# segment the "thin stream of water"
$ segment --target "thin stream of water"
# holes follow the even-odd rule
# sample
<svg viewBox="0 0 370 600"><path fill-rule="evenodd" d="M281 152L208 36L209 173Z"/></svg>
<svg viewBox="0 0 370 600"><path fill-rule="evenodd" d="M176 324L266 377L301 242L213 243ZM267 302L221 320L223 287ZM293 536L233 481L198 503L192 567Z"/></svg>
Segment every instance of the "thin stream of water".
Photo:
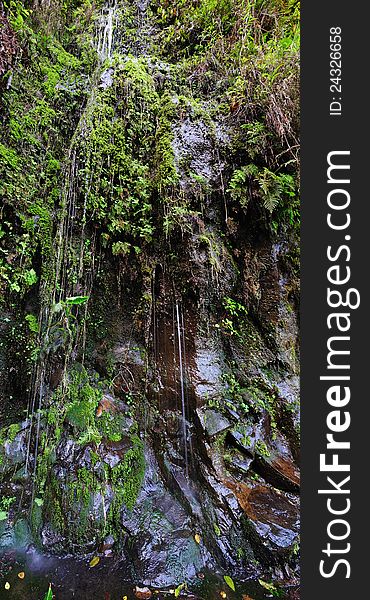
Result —
<svg viewBox="0 0 370 600"><path fill-rule="evenodd" d="M181 325L180 318L179 305L176 301L176 312L177 334L178 345L179 361L180 384L181 394L182 420L183 434L184 453L185 465L185 473L187 480L189 475L188 460L187 435L186 410L185 398L184 377L183 350L182 346Z"/></svg>
<svg viewBox="0 0 370 600"><path fill-rule="evenodd" d="M29 470L32 449L34 445L33 482L32 499L34 499L37 470L37 458L39 451L40 421L43 407L44 397L48 387L48 349L50 328L54 320L60 317L54 315L53 307L61 303L76 290L79 295L89 295L92 288L93 281L94 259L92 268L88 274L84 273L83 263L84 259L84 232L87 196L87 191L84 196L83 215L83 231L81 236L80 253L78 267L77 282L73 288L71 284L71 269L70 252L73 242L77 210L79 166L76 148L74 141L76 136L83 131L87 113L95 100L96 77L93 77L89 100L83 112L73 137L65 171L65 183L61 201L61 215L57 232L56 241L55 274L51 287L51 292L48 293L48 282L44 283L44 290L45 296L40 311L38 344L42 352L41 356L34 369L33 382L28 405L28 416L29 422L27 448L25 460L25 471ZM114 31L118 17L116 4L103 6L98 24L97 37L97 52L101 63L112 56L114 41ZM65 361L64 368L66 369L75 341L69 338L65 354ZM84 347L85 331L82 330L82 352L84 355ZM66 322L67 332L71 336L72 332ZM77 328L74 336L79 337Z"/></svg>
<svg viewBox="0 0 370 600"><path fill-rule="evenodd" d="M98 32L97 51L100 61L103 62L107 59L111 59L114 46L114 33L117 23L117 8L116 4L105 6L103 6L100 18L98 22Z"/></svg>

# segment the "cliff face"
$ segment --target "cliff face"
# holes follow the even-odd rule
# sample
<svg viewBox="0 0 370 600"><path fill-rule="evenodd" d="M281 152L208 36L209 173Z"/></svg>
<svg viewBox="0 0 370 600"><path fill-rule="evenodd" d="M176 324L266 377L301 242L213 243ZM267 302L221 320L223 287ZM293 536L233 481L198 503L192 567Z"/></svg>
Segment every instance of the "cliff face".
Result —
<svg viewBox="0 0 370 600"><path fill-rule="evenodd" d="M27 520L34 539L49 552L83 554L98 550L124 556L132 577L153 585L168 585L191 579L206 567L242 578L263 573L290 579L296 567L298 531L298 257L297 142L298 113L298 8L289 0L258 2L217 1L65 2L41 0L30 5L14 1L3 5L0 35L14 50L1 60L2 90L0 161L2 205L0 276L2 300L0 475L3 500L2 545L17 544L17 527L6 524Z"/></svg>

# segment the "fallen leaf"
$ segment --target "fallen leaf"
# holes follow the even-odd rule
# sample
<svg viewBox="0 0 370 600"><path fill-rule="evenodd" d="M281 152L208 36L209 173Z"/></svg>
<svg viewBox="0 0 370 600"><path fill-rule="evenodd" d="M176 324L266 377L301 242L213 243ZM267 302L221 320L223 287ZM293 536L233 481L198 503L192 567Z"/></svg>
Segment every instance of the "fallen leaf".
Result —
<svg viewBox="0 0 370 600"><path fill-rule="evenodd" d="M279 595L279 591L275 586L274 584L266 582L260 579L258 579L259 584L274 595L274 596L278 596Z"/></svg>
<svg viewBox="0 0 370 600"><path fill-rule="evenodd" d="M176 598L180 596L181 591L185 586L185 584L183 583L179 585L175 590L175 594L174 594Z"/></svg>
<svg viewBox="0 0 370 600"><path fill-rule="evenodd" d="M24 579L25 575L25 573L23 572L19 572L18 574L18 578L20 579Z"/></svg>
<svg viewBox="0 0 370 600"><path fill-rule="evenodd" d="M94 557L93 557L89 564L89 565L91 568L96 566L100 561L100 558L96 556Z"/></svg>
<svg viewBox="0 0 370 600"><path fill-rule="evenodd" d="M224 578L225 583L234 591L235 591L235 585L231 577L227 575L225 575Z"/></svg>
<svg viewBox="0 0 370 600"><path fill-rule="evenodd" d="M194 536L195 542L198 544L200 544L201 540L201 537L197 532Z"/></svg>
<svg viewBox="0 0 370 600"><path fill-rule="evenodd" d="M8 582L6 582L4 587L5 587L6 590L9 590L10 588L10 583Z"/></svg>
<svg viewBox="0 0 370 600"><path fill-rule="evenodd" d="M135 591L135 596L141 600L146 600L150 598L151 598L152 594L151 590L147 587L139 588L141 587L136 586Z"/></svg>

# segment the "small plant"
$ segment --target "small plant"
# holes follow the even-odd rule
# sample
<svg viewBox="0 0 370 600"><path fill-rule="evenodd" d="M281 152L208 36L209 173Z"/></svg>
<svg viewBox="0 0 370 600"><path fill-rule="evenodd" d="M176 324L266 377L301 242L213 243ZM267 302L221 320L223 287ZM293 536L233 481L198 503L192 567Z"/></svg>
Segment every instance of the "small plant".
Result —
<svg viewBox="0 0 370 600"><path fill-rule="evenodd" d="M38 322L38 320L36 316L32 314L27 314L29 315L26 315L25 319L27 322L30 332L35 333L37 334L39 329Z"/></svg>
<svg viewBox="0 0 370 600"><path fill-rule="evenodd" d="M248 314L246 307L237 301L229 297L225 297L222 301L226 314L222 321L214 327L222 330L225 334L243 341L245 337L245 320Z"/></svg>
<svg viewBox="0 0 370 600"><path fill-rule="evenodd" d="M12 505L16 500L16 498L14 497L4 497L0 499L0 522L5 520L8 518L8 514L9 510Z"/></svg>
<svg viewBox="0 0 370 600"><path fill-rule="evenodd" d="M266 167L260 168L253 164L249 164L234 171L230 181L228 191L233 199L238 201L243 208L246 208L251 194L250 183L252 182L257 186L257 190L260 195L261 200L266 210L272 213L277 206L282 203L284 198L294 198L296 194L294 180L291 175L283 173L281 174L275 173Z"/></svg>
<svg viewBox="0 0 370 600"><path fill-rule="evenodd" d="M256 453L266 458L268 458L272 455L271 454L267 447L266 443L258 439L255 445L255 449Z"/></svg>
<svg viewBox="0 0 370 600"><path fill-rule="evenodd" d="M226 404L229 404L230 408L235 408L235 404L239 408L243 410L244 413L249 413L250 407L246 399L246 394L247 388L241 385L236 376L233 372L222 374L221 379L226 385L224 393Z"/></svg>

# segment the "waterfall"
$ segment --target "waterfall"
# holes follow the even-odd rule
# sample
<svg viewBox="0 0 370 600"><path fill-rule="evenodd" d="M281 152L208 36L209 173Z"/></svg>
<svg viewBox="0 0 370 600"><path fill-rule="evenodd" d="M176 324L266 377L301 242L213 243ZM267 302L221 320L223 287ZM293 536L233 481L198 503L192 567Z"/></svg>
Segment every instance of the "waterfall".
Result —
<svg viewBox="0 0 370 600"><path fill-rule="evenodd" d="M114 45L114 33L117 23L117 8L116 3L112 5L107 5L103 7L101 13L97 26L98 31L97 38L97 51L100 61L102 62L107 59L111 59Z"/></svg>
<svg viewBox="0 0 370 600"><path fill-rule="evenodd" d="M82 210L82 229L79 230L80 242L79 256L76 265L73 256L73 243L76 232L76 220L80 190L79 186L80 168L77 149L78 137L86 133L86 121L88 113L95 101L101 65L104 60L111 58L114 46L114 32L118 20L117 5L109 3L102 8L95 34L95 46L100 61L91 83L89 98L80 118L71 141L69 153L64 168L64 184L61 192L59 213L60 217L55 239L55 258L53 268L54 275L47 277L41 282L38 345L40 349L40 356L34 367L27 411L29 422L25 463L26 472L30 471L31 454L34 456L32 470L32 498L34 498L37 479L37 459L40 452L40 424L44 400L50 392L49 377L51 370L50 352L52 343L50 334L51 328L63 318L62 326L66 334L66 346L64 355L63 376L62 381L66 381L65 377L69 361L80 336L77 328L73 333L68 322L68 316L55 312L55 307L63 305L68 297L74 295L90 296L94 278L95 258L87 273L84 264L84 254L87 196L87 191L84 195ZM83 361L86 332L84 322L81 337L81 350ZM94 256L95 242L95 233L91 240L91 251ZM83 308L86 318L87 302ZM85 182L87 190L89 182Z"/></svg>

